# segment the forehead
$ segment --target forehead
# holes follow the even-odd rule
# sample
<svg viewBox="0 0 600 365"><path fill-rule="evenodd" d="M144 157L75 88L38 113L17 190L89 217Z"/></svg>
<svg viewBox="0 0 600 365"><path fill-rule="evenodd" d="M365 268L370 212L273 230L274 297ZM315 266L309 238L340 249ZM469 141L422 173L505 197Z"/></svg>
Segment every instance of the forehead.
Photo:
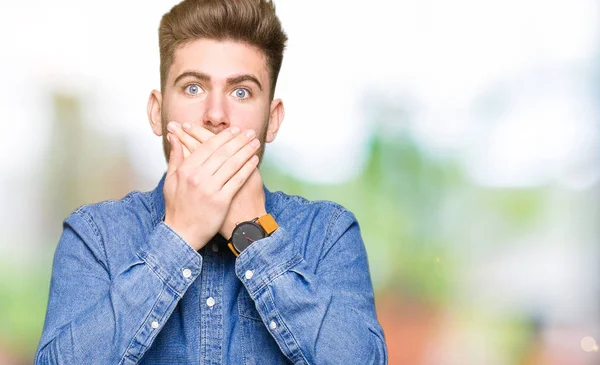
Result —
<svg viewBox="0 0 600 365"><path fill-rule="evenodd" d="M233 75L248 74L253 75L259 79L263 85L268 85L268 72L266 58L261 50L256 47L239 42L231 41L227 40L223 41L218 41L210 39L198 39L193 41L185 43L176 49L173 62L169 71L168 81L171 82L179 75L184 72L192 70L202 72L208 74L216 83L220 80L224 80Z"/></svg>

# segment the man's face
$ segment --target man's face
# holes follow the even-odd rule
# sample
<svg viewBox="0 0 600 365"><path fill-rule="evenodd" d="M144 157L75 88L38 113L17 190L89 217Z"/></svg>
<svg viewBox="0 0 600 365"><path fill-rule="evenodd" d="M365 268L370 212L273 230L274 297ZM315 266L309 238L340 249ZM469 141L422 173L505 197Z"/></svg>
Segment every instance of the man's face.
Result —
<svg viewBox="0 0 600 365"><path fill-rule="evenodd" d="M158 135L163 135L167 156L170 148L166 139L166 126L171 120L182 124L187 122L207 129L216 134L231 126L236 126L243 130L253 128L262 144L257 154L262 160L264 143L273 141L283 115L283 107L280 100L270 101L270 87L269 74L265 57L259 49L239 42L198 39L179 47L175 53L174 61L170 68L162 96L154 90L149 107L149 115L153 124L150 108L154 94L160 107L160 131L153 125L153 130Z"/></svg>

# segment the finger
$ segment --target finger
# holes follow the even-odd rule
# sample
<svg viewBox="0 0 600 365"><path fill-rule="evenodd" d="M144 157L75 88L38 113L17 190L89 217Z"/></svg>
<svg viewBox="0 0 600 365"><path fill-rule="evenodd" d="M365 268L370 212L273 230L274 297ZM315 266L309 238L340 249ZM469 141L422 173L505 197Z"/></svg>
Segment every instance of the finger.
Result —
<svg viewBox="0 0 600 365"><path fill-rule="evenodd" d="M224 162L213 175L215 183L219 186L225 185L240 169L249 159L253 156L260 145L259 139L254 139L251 143L244 145L239 151Z"/></svg>
<svg viewBox="0 0 600 365"><path fill-rule="evenodd" d="M232 127L234 128L229 128L222 131L218 134L212 137L198 148L188 157L186 161L189 166L194 167L199 167L203 165L213 154L216 151L221 147L236 137L239 133L240 129L236 127ZM210 174L214 173L215 168Z"/></svg>
<svg viewBox="0 0 600 365"><path fill-rule="evenodd" d="M236 154L245 146L252 143L253 145L260 144L258 141L254 142L255 131L251 129L238 135L238 136L222 146L216 151L210 157L203 165L204 170L207 174L214 175L219 168L228 160ZM245 160L240 162L243 163L252 155L248 155Z"/></svg>
<svg viewBox="0 0 600 365"><path fill-rule="evenodd" d="M239 190L244 184L255 169L257 165L259 160L258 156L255 155L247 161L239 170L236 174L230 178L221 190L221 193L225 194L228 199L232 199Z"/></svg>
<svg viewBox="0 0 600 365"><path fill-rule="evenodd" d="M186 157L193 152L200 146L200 142L198 141L192 136L182 129L182 127L179 123L175 122L171 122L167 125L167 129L176 136L183 145L188 152L187 155L184 149L184 157Z"/></svg>
<svg viewBox="0 0 600 365"><path fill-rule="evenodd" d="M183 153L184 159L191 155L191 153L187 147L183 146L182 147L183 149Z"/></svg>
<svg viewBox="0 0 600 365"><path fill-rule="evenodd" d="M193 126L192 124L186 122L182 126L184 131L190 135L195 139L201 143L203 143L207 142L210 138L214 136L216 134L214 134L208 130L202 127L197 126Z"/></svg>
<svg viewBox="0 0 600 365"><path fill-rule="evenodd" d="M183 154L182 145L176 136L170 133L167 136L171 146L167 172L167 176L172 175L176 170L183 160Z"/></svg>

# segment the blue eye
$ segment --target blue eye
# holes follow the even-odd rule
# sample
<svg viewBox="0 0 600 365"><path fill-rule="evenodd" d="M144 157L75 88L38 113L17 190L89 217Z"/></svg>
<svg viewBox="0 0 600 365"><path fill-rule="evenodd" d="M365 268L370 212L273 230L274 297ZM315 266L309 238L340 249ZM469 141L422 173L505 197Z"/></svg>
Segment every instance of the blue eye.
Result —
<svg viewBox="0 0 600 365"><path fill-rule="evenodd" d="M191 84L185 87L186 91L191 95L196 95L202 91L200 90L202 90L198 84Z"/></svg>
<svg viewBox="0 0 600 365"><path fill-rule="evenodd" d="M233 94L236 98L241 99L247 99L249 96L250 98L250 93L247 89L243 88L238 88L234 90Z"/></svg>

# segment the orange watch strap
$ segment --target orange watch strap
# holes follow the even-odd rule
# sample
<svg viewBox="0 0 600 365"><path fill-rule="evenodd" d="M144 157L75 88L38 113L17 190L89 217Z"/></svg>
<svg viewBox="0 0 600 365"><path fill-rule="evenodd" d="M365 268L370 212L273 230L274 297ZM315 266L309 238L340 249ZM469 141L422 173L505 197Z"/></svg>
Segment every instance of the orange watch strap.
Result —
<svg viewBox="0 0 600 365"><path fill-rule="evenodd" d="M270 214L267 214L257 219L257 223L262 227L265 232L267 236L270 235L279 228L279 226L275 220Z"/></svg>
<svg viewBox="0 0 600 365"><path fill-rule="evenodd" d="M230 242L227 244L230 249L232 252L236 257L239 256L239 252L236 250L231 242Z"/></svg>

